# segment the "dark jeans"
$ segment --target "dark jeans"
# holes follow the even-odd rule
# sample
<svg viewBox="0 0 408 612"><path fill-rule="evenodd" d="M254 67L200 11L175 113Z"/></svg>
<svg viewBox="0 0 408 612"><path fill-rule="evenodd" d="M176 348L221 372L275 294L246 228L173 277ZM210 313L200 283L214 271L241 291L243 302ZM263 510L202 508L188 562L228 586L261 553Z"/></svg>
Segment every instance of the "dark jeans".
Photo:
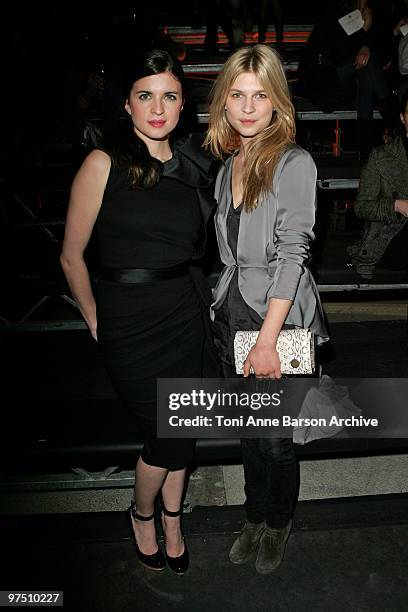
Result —
<svg viewBox="0 0 408 612"><path fill-rule="evenodd" d="M297 495L298 473L298 466L292 440L288 438L281 439L271 438L263 438L259 439L242 439L241 444L245 481L245 492L246 496L245 507L247 519L252 523L258 523L265 520L268 525L274 528L284 527L292 517Z"/></svg>
<svg viewBox="0 0 408 612"><path fill-rule="evenodd" d="M259 523L265 520L268 525L274 528L284 527L292 517L297 496L298 482L298 465L292 438L276 438L246 439L241 439L241 444L245 481L245 491L246 497L245 508L247 519L252 523ZM237 376L233 367L223 362L224 377L233 379ZM261 380L262 392L267 392L268 380Z"/></svg>
<svg viewBox="0 0 408 612"><path fill-rule="evenodd" d="M357 116L361 119L372 119L375 106L378 102L390 96L391 92L381 66L380 61L375 53L371 53L370 58L366 66L357 71L352 61L343 64L337 67L337 73L341 82L346 83L351 80L355 80L357 84Z"/></svg>

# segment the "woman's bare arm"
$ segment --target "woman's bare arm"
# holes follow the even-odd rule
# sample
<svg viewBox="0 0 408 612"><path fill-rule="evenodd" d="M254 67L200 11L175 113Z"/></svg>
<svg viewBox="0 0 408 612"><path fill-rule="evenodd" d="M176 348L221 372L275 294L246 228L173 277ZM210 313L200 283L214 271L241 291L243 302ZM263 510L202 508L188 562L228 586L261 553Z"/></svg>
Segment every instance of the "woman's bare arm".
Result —
<svg viewBox="0 0 408 612"><path fill-rule="evenodd" d="M60 261L73 296L76 301L93 337L97 338L96 304L92 290L88 271L83 255L90 238L94 225L100 209L110 169L110 157L105 153L99 150L95 150L90 153L84 161L72 184L63 245Z"/></svg>

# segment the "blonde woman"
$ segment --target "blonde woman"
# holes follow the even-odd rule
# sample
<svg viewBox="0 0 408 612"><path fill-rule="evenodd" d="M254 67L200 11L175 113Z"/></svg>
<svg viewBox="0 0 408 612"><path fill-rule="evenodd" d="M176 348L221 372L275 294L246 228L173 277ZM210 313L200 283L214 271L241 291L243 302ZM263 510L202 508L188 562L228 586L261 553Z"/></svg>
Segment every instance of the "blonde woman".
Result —
<svg viewBox="0 0 408 612"><path fill-rule="evenodd" d="M218 204L215 221L221 259L225 265L215 290L213 307L215 337L226 377L235 377L233 347L234 333L239 330L260 330L260 334L244 365L244 377L249 376L251 368L258 378L281 378L281 370L276 345L278 335L284 325L311 328L319 344L328 339L318 293L307 266L310 242L314 239L316 167L310 155L295 144L295 117L284 72L278 55L265 44L239 49L228 59L214 86L206 145L213 154L222 159L226 158L217 178L215 193ZM256 570L262 574L269 574L281 563L292 523L292 517L297 495L297 464L292 439L241 439L246 495L245 509L247 519L230 552L230 560L237 564L244 563L257 549Z"/></svg>

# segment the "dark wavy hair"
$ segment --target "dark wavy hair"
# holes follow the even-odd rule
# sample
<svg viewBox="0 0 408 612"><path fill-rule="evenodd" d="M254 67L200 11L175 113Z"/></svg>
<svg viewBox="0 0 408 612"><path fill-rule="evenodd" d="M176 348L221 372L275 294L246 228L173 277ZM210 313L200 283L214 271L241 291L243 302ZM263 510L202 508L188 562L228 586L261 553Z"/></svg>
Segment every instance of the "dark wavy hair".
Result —
<svg viewBox="0 0 408 612"><path fill-rule="evenodd" d="M128 117L103 141L103 147L110 156L114 167L127 167L130 183L133 188L146 189L155 185L159 180L161 173L161 162L150 156L147 146L134 132L132 120ZM138 80L149 76L169 72L180 82L183 88L184 75L182 67L178 60L171 55L167 50L155 49L138 55L129 67L126 73L123 84L123 101L129 99L133 84Z"/></svg>

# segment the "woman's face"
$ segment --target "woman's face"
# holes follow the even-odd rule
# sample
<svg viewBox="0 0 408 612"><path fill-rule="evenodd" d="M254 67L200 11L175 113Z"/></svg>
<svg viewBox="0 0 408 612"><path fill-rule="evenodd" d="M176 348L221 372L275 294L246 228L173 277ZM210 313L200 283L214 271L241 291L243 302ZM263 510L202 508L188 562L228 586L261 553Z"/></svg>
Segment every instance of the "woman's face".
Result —
<svg viewBox="0 0 408 612"><path fill-rule="evenodd" d="M126 100L125 109L131 116L136 134L144 141L153 140L166 140L177 124L183 104L181 83L169 71L145 77L134 82L128 100Z"/></svg>
<svg viewBox="0 0 408 612"><path fill-rule="evenodd" d="M226 117L230 124L242 138L249 139L254 137L270 125L272 119L273 109L272 103L262 85L255 74L251 72L245 72L238 76L232 85L227 97L225 105L226 111Z"/></svg>

